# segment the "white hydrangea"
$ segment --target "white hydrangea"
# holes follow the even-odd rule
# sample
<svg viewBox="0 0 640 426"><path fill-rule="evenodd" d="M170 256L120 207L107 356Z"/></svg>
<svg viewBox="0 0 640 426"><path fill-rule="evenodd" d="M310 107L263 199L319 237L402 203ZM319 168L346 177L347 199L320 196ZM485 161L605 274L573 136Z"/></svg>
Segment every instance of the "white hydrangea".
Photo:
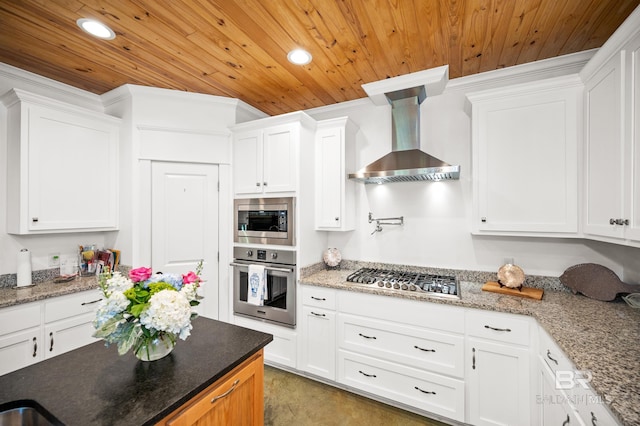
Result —
<svg viewBox="0 0 640 426"><path fill-rule="evenodd" d="M112 277L107 280L107 290L109 293L117 291L123 292L133 287L133 282L129 278L124 276L119 272L115 271L112 276Z"/></svg>
<svg viewBox="0 0 640 426"><path fill-rule="evenodd" d="M108 298L103 299L100 303L96 313L96 318L94 322L98 328L107 321L112 318L117 314L120 313L126 309L130 302L129 301L122 291L116 291L118 290L112 292Z"/></svg>
<svg viewBox="0 0 640 426"><path fill-rule="evenodd" d="M188 301L196 300L197 291L198 289L197 285L193 284L186 284L181 288L180 293L182 293Z"/></svg>
<svg viewBox="0 0 640 426"><path fill-rule="evenodd" d="M182 340L185 340L190 334L192 327L190 320L191 316L191 307L188 300L182 293L172 290L162 290L151 297L149 301L150 306L140 314L140 323L146 327L179 335Z"/></svg>

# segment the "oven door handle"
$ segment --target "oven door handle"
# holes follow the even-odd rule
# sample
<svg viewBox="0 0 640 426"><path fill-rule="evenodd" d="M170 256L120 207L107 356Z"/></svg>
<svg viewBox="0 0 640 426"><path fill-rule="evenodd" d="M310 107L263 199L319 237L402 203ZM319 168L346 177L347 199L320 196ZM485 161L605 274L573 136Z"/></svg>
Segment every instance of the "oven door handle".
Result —
<svg viewBox="0 0 640 426"><path fill-rule="evenodd" d="M288 273L292 273L294 269L288 268L283 268L266 266L265 265L265 269L269 271L283 272ZM229 266L240 267L247 267L250 265L248 264L242 264L233 262L229 264L231 265Z"/></svg>

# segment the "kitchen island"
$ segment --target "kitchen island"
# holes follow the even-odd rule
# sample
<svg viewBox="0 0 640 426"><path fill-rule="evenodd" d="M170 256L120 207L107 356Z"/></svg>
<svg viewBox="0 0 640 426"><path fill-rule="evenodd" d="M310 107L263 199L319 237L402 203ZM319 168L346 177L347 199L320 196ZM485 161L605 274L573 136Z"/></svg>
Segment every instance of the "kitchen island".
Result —
<svg viewBox="0 0 640 426"><path fill-rule="evenodd" d="M151 362L141 362L130 352L120 357L115 346L105 347L104 342L97 342L0 377L0 404L17 400L34 400L46 409L64 425L152 425L160 422L168 416L174 417L179 414L178 409L212 389L211 385L229 377L229 373L251 360L262 363L262 349L273 340L273 336L222 322L199 317L194 320L191 336L185 341L179 340L171 354L159 360ZM259 386L262 390L262 365L260 365ZM261 408L263 403L261 394L255 396Z"/></svg>

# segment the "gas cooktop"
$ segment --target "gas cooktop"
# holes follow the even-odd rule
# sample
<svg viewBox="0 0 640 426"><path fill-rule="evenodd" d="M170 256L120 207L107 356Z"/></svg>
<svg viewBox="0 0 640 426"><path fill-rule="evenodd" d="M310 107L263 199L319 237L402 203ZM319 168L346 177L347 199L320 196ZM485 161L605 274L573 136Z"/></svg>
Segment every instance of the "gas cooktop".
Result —
<svg viewBox="0 0 640 426"><path fill-rule="evenodd" d="M381 288L419 292L438 297L460 298L460 289L456 277L452 276L435 275L422 273L369 268L361 268L347 277L347 281L350 282L371 285Z"/></svg>

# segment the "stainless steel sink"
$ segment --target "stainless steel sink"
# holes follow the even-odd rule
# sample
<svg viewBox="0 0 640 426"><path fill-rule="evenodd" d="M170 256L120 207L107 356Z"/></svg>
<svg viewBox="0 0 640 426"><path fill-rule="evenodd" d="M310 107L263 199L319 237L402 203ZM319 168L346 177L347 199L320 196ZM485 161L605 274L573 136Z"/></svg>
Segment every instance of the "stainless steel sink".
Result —
<svg viewBox="0 0 640 426"><path fill-rule="evenodd" d="M18 400L0 404L0 426L63 426L63 424L39 404L35 401L31 400Z"/></svg>

